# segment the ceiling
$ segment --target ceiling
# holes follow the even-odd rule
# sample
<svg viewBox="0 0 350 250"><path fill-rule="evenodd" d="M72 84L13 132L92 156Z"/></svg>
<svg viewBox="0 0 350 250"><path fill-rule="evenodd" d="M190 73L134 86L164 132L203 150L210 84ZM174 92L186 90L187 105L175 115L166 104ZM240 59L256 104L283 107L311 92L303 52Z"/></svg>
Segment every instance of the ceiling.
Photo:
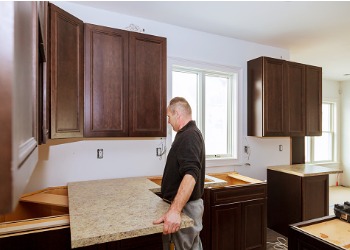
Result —
<svg viewBox="0 0 350 250"><path fill-rule="evenodd" d="M319 66L323 67L323 77L331 80L342 81L350 81L350 1L311 1L307 2L297 1L272 1L266 2L244 1L79 1L75 4L81 4L93 7L179 26L192 29L224 36L258 43L288 49L290 53L290 59L297 62Z"/></svg>

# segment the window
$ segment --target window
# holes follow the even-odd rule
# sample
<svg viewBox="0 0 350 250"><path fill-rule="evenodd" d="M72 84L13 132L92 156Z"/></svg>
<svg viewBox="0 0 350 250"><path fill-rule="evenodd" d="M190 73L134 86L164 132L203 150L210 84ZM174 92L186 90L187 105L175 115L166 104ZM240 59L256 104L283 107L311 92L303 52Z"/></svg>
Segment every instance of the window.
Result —
<svg viewBox="0 0 350 250"><path fill-rule="evenodd" d="M238 72L233 69L229 72L221 71L180 66L173 65L172 70L172 97L181 96L187 99L191 106L192 110L192 117L196 122L204 137L206 148L206 159L232 158L237 159L237 108L238 104L237 91L237 86ZM172 139L174 139L176 133L172 130Z"/></svg>
<svg viewBox="0 0 350 250"><path fill-rule="evenodd" d="M335 132L336 124L335 120L336 116L336 104L331 102L323 102L322 107L322 136L308 137L305 138L305 150L306 150L305 154L307 163L315 163L336 162L336 141Z"/></svg>

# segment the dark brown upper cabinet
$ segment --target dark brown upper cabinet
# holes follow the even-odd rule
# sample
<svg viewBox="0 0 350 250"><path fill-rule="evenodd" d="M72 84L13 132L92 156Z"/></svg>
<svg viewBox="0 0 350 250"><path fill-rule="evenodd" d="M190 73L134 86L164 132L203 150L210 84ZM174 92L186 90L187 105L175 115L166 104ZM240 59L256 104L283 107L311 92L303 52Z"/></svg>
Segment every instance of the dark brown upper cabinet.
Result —
<svg viewBox="0 0 350 250"><path fill-rule="evenodd" d="M128 136L128 41L128 32L122 30L89 24L85 24L85 117L84 136L87 137Z"/></svg>
<svg viewBox="0 0 350 250"><path fill-rule="evenodd" d="M83 109L84 101L83 97L84 77L84 25L82 21L54 5L49 3L50 36L49 55L50 65L48 69L49 78L51 89L51 138L62 138L83 137Z"/></svg>
<svg viewBox="0 0 350 250"><path fill-rule="evenodd" d="M322 131L321 125L322 119L322 69L318 67L266 57L259 57L248 62L248 136L268 137L281 136L290 136L294 137L305 136L321 135Z"/></svg>
<svg viewBox="0 0 350 250"><path fill-rule="evenodd" d="M166 137L166 38L159 37L89 24L85 24L85 114L84 137L122 136L143 137Z"/></svg>
<svg viewBox="0 0 350 250"><path fill-rule="evenodd" d="M129 35L129 136L141 137L145 136L162 137L166 137L166 38L132 32Z"/></svg>

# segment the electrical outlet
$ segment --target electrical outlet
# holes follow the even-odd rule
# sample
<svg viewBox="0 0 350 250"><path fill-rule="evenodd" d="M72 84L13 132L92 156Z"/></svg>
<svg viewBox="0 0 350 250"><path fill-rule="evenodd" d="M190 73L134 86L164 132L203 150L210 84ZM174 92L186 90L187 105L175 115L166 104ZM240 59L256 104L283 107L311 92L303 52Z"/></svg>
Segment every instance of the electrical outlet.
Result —
<svg viewBox="0 0 350 250"><path fill-rule="evenodd" d="M97 149L97 157L98 159L102 159L103 157L103 149Z"/></svg>
<svg viewBox="0 0 350 250"><path fill-rule="evenodd" d="M279 151L283 151L283 145L279 145Z"/></svg>
<svg viewBox="0 0 350 250"><path fill-rule="evenodd" d="M161 152L162 154L161 149L160 147L159 147L157 148L156 149L156 156L161 156Z"/></svg>

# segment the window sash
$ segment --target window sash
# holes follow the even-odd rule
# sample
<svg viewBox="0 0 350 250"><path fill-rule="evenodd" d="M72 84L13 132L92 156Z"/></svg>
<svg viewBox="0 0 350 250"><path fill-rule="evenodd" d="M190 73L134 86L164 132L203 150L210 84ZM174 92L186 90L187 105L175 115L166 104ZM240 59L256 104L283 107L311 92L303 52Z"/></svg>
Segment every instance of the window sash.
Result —
<svg viewBox="0 0 350 250"><path fill-rule="evenodd" d="M324 116L323 119L322 130L322 137L305 137L305 154L306 158L305 161L309 163L318 163L335 162L336 159L335 154L336 150L335 148L336 144L335 123L335 114L336 104L332 102L323 102L321 106L329 109L322 114L327 113L329 117L326 121ZM317 157L316 146L319 150L328 145L328 150L325 152L324 150L322 153L318 152L319 155ZM325 141L321 142L322 139L327 140L328 144L327 145ZM327 155L329 157L322 157ZM325 126L327 121L327 126ZM322 149L325 150L325 148Z"/></svg>
<svg viewBox="0 0 350 250"><path fill-rule="evenodd" d="M205 140L208 132L205 127L206 123L205 124L207 114L205 106L206 100L206 81L207 77L218 77L227 79L227 101L226 105L227 113L226 149L226 153L208 154L207 153L206 158L212 159L219 158L237 158L237 140L233 139L233 135L236 134L237 124L237 104L233 100L237 95L237 73L228 73L191 68L184 67L180 66L173 66L172 72L175 72L197 74L198 78L197 85L197 94L196 92L197 100L197 109L192 111L195 111L196 122L199 128L202 132ZM173 94L174 92L174 81L173 83ZM172 134L174 140L175 133Z"/></svg>

